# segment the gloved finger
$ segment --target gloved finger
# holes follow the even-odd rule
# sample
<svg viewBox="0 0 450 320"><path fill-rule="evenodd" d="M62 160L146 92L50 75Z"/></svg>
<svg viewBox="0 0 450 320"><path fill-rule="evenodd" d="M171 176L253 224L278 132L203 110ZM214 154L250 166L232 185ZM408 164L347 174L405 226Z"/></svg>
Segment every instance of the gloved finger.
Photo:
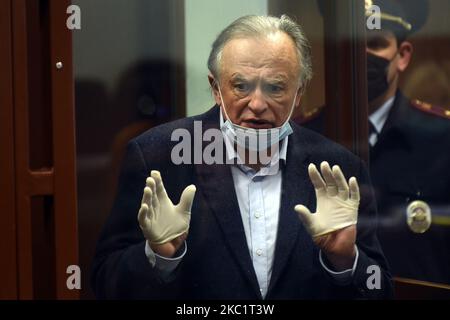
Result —
<svg viewBox="0 0 450 320"><path fill-rule="evenodd" d="M152 192L156 194L156 184L154 179L150 176L151 177L147 177L146 182L146 186L150 188L152 191Z"/></svg>
<svg viewBox="0 0 450 320"><path fill-rule="evenodd" d="M156 186L156 193L159 199L160 201L162 196L163 197L167 195L162 179L160 172L155 170L152 170L151 173L151 177L155 180Z"/></svg>
<svg viewBox="0 0 450 320"><path fill-rule="evenodd" d="M327 161L323 161L320 166L321 170L321 173L326 183L326 187L327 193L330 196L335 196L338 194L338 190L336 182L332 174L332 172L330 166Z"/></svg>
<svg viewBox="0 0 450 320"><path fill-rule="evenodd" d="M303 224L308 228L311 226L313 218L314 218L313 214L311 214L310 210L306 207L303 205L296 205L295 208L294 208Z"/></svg>
<svg viewBox="0 0 450 320"><path fill-rule="evenodd" d="M308 173L311 181L317 193L318 192L326 192L326 185L320 174L317 169L315 165L311 163L308 167Z"/></svg>
<svg viewBox="0 0 450 320"><path fill-rule="evenodd" d="M147 212L147 220L148 218L150 222L151 221L158 218L155 214L155 210L153 206L149 206ZM156 197L154 194L152 198L155 198Z"/></svg>
<svg viewBox="0 0 450 320"><path fill-rule="evenodd" d="M150 188L146 186L144 189L143 195L141 203L141 205L144 204L146 204L148 207L151 206L152 192Z"/></svg>
<svg viewBox="0 0 450 320"><path fill-rule="evenodd" d="M338 196L343 200L347 200L349 197L349 187L346 180L344 175L338 165L334 165L332 169L332 173L338 189Z"/></svg>
<svg viewBox="0 0 450 320"><path fill-rule="evenodd" d="M356 178L355 177L351 177L349 180L350 194L350 198L355 201L358 202L360 201L360 195L359 186Z"/></svg>
<svg viewBox="0 0 450 320"><path fill-rule="evenodd" d="M143 203L140 208L138 214L138 220L139 224L141 227L145 227L147 224L148 206L144 203Z"/></svg>
<svg viewBox="0 0 450 320"><path fill-rule="evenodd" d="M196 188L195 185L188 185L184 190L180 198L180 203L176 206L184 213L190 213L192 206L193 200L196 192Z"/></svg>
<svg viewBox="0 0 450 320"><path fill-rule="evenodd" d="M152 201L151 205L153 206L154 210L158 210L159 206L159 201L157 196L156 195L156 185L155 181L152 177L148 177L146 181L147 186L151 189L152 193Z"/></svg>
<svg viewBox="0 0 450 320"><path fill-rule="evenodd" d="M141 207L143 203L144 204L147 206L147 217L149 220L153 216L154 208L152 204L153 204L153 199L157 197L156 196L149 187L145 187L144 189L143 202L141 203Z"/></svg>

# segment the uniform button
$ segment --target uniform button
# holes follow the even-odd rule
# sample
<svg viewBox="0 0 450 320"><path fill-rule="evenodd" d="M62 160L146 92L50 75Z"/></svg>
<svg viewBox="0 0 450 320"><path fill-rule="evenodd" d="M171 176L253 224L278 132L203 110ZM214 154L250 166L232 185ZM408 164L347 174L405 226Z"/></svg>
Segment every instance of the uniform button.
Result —
<svg viewBox="0 0 450 320"><path fill-rule="evenodd" d="M257 255L260 256L262 255L262 250L261 249L257 249L256 252Z"/></svg>
<svg viewBox="0 0 450 320"><path fill-rule="evenodd" d="M261 213L260 212L256 212L255 215L256 218L260 218L261 217Z"/></svg>

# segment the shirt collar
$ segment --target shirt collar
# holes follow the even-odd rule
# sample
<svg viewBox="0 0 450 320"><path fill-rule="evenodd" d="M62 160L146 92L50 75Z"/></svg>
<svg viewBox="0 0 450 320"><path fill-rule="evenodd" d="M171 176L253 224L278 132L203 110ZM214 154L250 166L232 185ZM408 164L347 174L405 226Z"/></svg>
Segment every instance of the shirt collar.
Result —
<svg viewBox="0 0 450 320"><path fill-rule="evenodd" d="M369 116L369 118L371 122L374 126L377 131L377 134L381 132L389 114L389 112L394 104L395 96L394 96L389 99L379 108Z"/></svg>

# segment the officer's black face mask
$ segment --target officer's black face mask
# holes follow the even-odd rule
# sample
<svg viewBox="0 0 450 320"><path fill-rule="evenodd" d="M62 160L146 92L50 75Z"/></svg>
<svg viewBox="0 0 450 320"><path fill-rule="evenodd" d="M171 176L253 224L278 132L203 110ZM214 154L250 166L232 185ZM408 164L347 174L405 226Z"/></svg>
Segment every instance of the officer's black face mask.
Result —
<svg viewBox="0 0 450 320"><path fill-rule="evenodd" d="M388 72L388 68L390 63L395 57L391 60L386 59L372 54L367 52L367 70L368 92L368 96L369 102L377 98L387 91L389 86L387 78Z"/></svg>

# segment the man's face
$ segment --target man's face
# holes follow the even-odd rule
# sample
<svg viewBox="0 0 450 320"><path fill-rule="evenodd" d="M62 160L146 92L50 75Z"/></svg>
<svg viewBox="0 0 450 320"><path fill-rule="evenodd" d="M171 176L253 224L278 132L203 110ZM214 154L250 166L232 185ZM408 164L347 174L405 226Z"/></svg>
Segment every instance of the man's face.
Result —
<svg viewBox="0 0 450 320"><path fill-rule="evenodd" d="M235 39L228 42L223 49L220 65L220 73L219 84L227 114L233 123L241 126L258 129L280 127L288 117L297 92L299 88L299 64L294 43L286 34L279 32L263 38ZM214 90L216 103L222 105L217 86ZM295 102L296 107L299 103L301 98L299 93Z"/></svg>
<svg viewBox="0 0 450 320"><path fill-rule="evenodd" d="M399 59L399 50L396 38L394 34L390 31L371 30L367 32L367 45L366 50L367 52L390 61L391 61L388 69L387 76L387 80L390 86L393 84L394 80L398 77L399 71L398 65Z"/></svg>

